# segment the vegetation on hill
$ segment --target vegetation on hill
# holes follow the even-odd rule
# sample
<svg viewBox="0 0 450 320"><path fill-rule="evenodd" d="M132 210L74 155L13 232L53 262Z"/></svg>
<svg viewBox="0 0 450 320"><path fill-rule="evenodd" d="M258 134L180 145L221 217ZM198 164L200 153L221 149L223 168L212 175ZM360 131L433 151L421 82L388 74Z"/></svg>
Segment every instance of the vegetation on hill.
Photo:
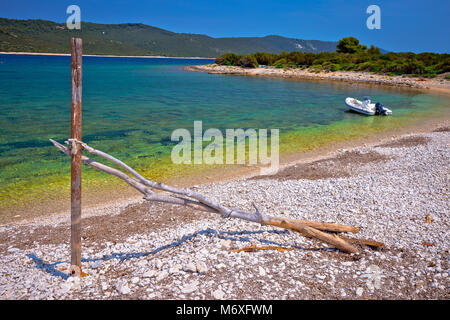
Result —
<svg viewBox="0 0 450 320"><path fill-rule="evenodd" d="M401 53L396 53L390 52L383 54L380 49L372 45L370 48L359 43L359 40L353 37L340 39L334 52L308 53L298 51L288 52L284 51L279 54L275 54L264 52L259 52L248 55L238 55L234 53L226 53L216 59L215 63L221 65L237 66L254 68L260 65L271 66L279 68L308 68L312 71L360 71L373 72L394 75L400 75L404 74L417 76L434 77L439 74L450 72L450 54L425 53L415 54L411 52Z"/></svg>
<svg viewBox="0 0 450 320"><path fill-rule="evenodd" d="M177 33L138 23L114 24L99 24L82 22L80 30L68 30L65 24L41 20L17 20L0 18L0 51L7 52L66 53L70 53L70 38L75 36L83 38L83 53L88 54L111 55L151 55L197 57L217 57L226 52L235 52L239 54L246 54L259 51L278 53L285 51L299 50L307 52L335 51L336 42L294 39L277 36L255 37L215 38L204 35L195 34Z"/></svg>

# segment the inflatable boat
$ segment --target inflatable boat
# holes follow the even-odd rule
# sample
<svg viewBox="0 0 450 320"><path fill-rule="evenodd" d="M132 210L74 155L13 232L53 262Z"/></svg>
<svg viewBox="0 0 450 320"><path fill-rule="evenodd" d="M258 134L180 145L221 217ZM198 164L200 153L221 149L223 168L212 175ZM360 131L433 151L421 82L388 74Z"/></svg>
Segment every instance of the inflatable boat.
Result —
<svg viewBox="0 0 450 320"><path fill-rule="evenodd" d="M347 97L345 100L346 105L352 110L359 113L372 116L375 115L391 115L392 111L389 109L385 107L379 102L375 103L377 104L371 103L370 97L365 97L363 101L362 102L356 99L351 97Z"/></svg>

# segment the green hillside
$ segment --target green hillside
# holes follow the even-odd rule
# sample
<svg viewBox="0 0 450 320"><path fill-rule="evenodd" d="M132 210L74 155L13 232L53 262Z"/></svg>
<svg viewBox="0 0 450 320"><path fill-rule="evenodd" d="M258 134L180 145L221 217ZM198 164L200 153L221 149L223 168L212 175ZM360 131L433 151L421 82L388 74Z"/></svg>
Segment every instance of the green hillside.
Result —
<svg viewBox="0 0 450 320"><path fill-rule="evenodd" d="M247 54L255 52L267 52L279 54L283 51L293 51L314 52L335 51L337 42L295 39L272 35L264 37L249 37L213 38L205 35L177 33L138 23L114 24L101 24L82 22L81 30L68 30L65 24L41 20L19 20L0 18L0 51L11 52L70 53L70 38L76 36L83 37L84 54L115 55L152 55L198 57L217 57L226 52L234 52L240 54Z"/></svg>

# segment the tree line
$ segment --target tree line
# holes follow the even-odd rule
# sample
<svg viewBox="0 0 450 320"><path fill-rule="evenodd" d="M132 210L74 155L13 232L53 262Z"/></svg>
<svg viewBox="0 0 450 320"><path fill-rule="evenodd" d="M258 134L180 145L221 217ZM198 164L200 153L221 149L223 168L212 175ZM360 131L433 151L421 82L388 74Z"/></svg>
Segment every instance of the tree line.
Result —
<svg viewBox="0 0 450 320"><path fill-rule="evenodd" d="M389 52L383 54L379 48L372 45L368 48L367 46L360 44L359 40L353 37L348 37L340 40L337 45L335 52L326 52L314 53L295 51L289 53L285 51L278 54L263 52L258 52L251 54L240 55L233 53L225 53L216 59L215 63L219 65L238 66L248 68L255 68L261 66L270 66L278 68L295 68L308 69L313 72L326 71L362 71L379 73L391 75L400 75L404 74L416 76L431 77L450 71L450 54L441 54L426 52L417 54L410 52L403 52L399 53Z"/></svg>

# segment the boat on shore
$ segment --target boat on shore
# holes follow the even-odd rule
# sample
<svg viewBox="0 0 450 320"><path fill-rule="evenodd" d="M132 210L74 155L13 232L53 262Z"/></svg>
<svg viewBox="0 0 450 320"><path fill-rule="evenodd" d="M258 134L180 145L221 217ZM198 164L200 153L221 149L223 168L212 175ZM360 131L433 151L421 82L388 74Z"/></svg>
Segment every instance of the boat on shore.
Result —
<svg viewBox="0 0 450 320"><path fill-rule="evenodd" d="M389 109L385 107L379 102L375 103L371 103L371 101L369 97L365 97L363 101L362 102L356 99L351 97L347 97L345 100L346 105L352 110L359 113L372 116L375 115L391 115L392 111Z"/></svg>

